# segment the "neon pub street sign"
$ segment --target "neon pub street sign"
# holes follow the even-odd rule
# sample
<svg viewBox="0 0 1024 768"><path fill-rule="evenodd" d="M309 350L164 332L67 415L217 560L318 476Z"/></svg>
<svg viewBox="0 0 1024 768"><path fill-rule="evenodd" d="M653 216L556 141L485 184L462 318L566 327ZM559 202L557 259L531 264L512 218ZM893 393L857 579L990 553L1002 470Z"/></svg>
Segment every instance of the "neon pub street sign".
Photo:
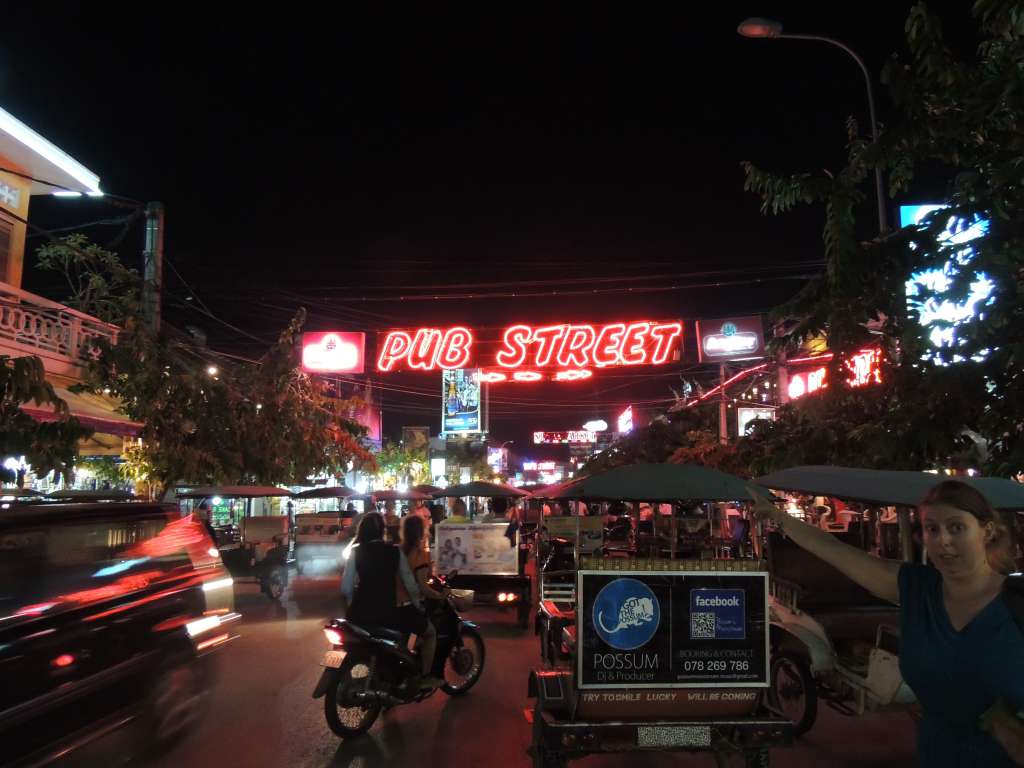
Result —
<svg viewBox="0 0 1024 768"><path fill-rule="evenodd" d="M414 330L392 330L385 333L378 347L377 370L383 372L404 369L427 371L442 369L482 368L481 381L504 381L510 373L515 380L530 381L545 377L534 369L561 368L553 379L567 381L589 378L592 369L619 366L661 365L674 359L680 348L683 327L680 321L659 322L638 321L604 324L560 324L540 326L517 324L504 328L498 341L479 342L471 329L460 326L448 328L421 328Z"/></svg>

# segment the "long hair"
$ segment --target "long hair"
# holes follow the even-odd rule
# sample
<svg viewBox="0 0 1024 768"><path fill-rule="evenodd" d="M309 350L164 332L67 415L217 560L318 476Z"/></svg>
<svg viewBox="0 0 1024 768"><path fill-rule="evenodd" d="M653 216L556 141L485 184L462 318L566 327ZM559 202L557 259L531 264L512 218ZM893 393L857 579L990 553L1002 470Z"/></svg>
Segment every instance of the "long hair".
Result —
<svg viewBox="0 0 1024 768"><path fill-rule="evenodd" d="M361 544L382 539L385 531L385 525L383 517L380 513L374 512L367 512L359 522L355 538L355 544Z"/></svg>
<svg viewBox="0 0 1024 768"><path fill-rule="evenodd" d="M401 542L401 548L408 558L416 549L421 546L425 530L424 521L419 515L411 514L402 519L400 536Z"/></svg>
<svg viewBox="0 0 1024 768"><path fill-rule="evenodd" d="M973 486L957 480L946 480L933 487L924 498L919 506L923 508L933 505L943 505L970 513L982 527L992 523L994 534L990 540L986 542L986 553L989 564L994 570L1004 574L1009 574L1015 570L1015 553L1016 549L1013 531L998 511L994 509L983 494Z"/></svg>

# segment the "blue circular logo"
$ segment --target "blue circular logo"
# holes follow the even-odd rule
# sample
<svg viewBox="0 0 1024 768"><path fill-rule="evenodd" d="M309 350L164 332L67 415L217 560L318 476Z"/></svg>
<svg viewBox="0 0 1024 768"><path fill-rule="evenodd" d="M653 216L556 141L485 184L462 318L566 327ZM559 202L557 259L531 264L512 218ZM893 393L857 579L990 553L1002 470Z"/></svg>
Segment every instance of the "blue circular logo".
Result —
<svg viewBox="0 0 1024 768"><path fill-rule="evenodd" d="M738 331L737 326L731 322L727 322L723 324L721 330L722 334L726 336L731 336L735 335Z"/></svg>
<svg viewBox="0 0 1024 768"><path fill-rule="evenodd" d="M593 624L600 638L609 645L619 650L632 650L650 642L660 625L660 604L652 590L640 580L629 578L619 578L604 586L598 594L592 609Z"/></svg>

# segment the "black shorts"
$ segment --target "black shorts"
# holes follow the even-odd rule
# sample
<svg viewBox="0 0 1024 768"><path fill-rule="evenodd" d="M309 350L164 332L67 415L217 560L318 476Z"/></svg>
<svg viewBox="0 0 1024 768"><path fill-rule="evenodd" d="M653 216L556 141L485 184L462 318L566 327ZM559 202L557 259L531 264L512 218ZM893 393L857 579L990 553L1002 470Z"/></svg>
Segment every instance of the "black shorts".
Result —
<svg viewBox="0 0 1024 768"><path fill-rule="evenodd" d="M421 611L411 604L398 608L399 618L399 627L400 631L406 634L412 634L421 635L426 631L428 620L425 612Z"/></svg>

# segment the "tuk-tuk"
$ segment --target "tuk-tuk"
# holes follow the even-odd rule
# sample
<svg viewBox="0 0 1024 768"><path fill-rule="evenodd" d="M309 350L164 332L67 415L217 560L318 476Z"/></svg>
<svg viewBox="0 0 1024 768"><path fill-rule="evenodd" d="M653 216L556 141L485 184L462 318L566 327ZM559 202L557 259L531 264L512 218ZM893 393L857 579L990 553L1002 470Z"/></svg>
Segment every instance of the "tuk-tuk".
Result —
<svg viewBox="0 0 1024 768"><path fill-rule="evenodd" d="M542 665L530 673L528 692L533 699L531 755L535 768L559 768L574 760L596 753L651 751L712 752L721 766L740 754L748 766L767 766L771 748L790 744L793 724L765 702L769 683L768 573L754 549L723 535L724 509L714 503L742 504L754 499L742 480L707 468L682 465L635 465L576 480L544 493L551 499L588 503L575 534L567 537L549 517L539 536L541 593L537 627L542 636ZM605 541L589 555L580 550L595 538L586 534L582 521L607 516L620 502L630 505L630 532L625 538ZM643 519L641 503L649 504Z"/></svg>
<svg viewBox="0 0 1024 768"><path fill-rule="evenodd" d="M217 536L218 548L225 566L235 581L251 580L259 584L262 592L275 601L282 597L288 584L289 553L291 546L291 527L288 515L250 516L253 499L290 496L290 490L269 486L217 486L213 487L193 487L176 491L177 499L241 499L245 501L244 511L237 523L238 535L230 537Z"/></svg>
<svg viewBox="0 0 1024 768"><path fill-rule="evenodd" d="M826 563L775 532L767 532L766 549L770 574L771 644L772 649L770 697L774 705L794 721L796 736L808 731L815 722L819 697L846 713L860 715L869 710L914 710L916 699L899 672L900 628L898 607L871 594ZM823 466L802 466L779 471L757 479L758 484L777 493L794 492L808 496L809 504L796 499L787 502L787 511L816 524L839 539L887 559L923 562L926 558L920 539L916 507L933 485L950 477L924 472L890 471ZM996 478L955 477L976 486L998 510L1024 509L1024 485Z"/></svg>
<svg viewBox="0 0 1024 768"><path fill-rule="evenodd" d="M294 524L294 554L297 570L300 575L312 567L325 564L330 570L340 570L343 562L343 551L352 534L352 526L357 513L342 508L348 500L359 496L356 490L342 486L318 487L294 495L294 499L299 502L315 501L316 507L314 512L296 514ZM335 507L334 511L325 510L320 507L321 502Z"/></svg>
<svg viewBox="0 0 1024 768"><path fill-rule="evenodd" d="M435 538L432 555L438 573L455 573L448 583L455 588L474 590L474 604L485 604L505 610L514 610L518 625L524 629L528 627L531 608L531 580L526 570L529 559L529 542L517 515L513 520L501 518L488 522L455 522L443 521L434 527ZM511 505L518 499L525 499L529 494L513 487L482 481L451 486L434 494L434 498L451 498L474 497L507 499Z"/></svg>

